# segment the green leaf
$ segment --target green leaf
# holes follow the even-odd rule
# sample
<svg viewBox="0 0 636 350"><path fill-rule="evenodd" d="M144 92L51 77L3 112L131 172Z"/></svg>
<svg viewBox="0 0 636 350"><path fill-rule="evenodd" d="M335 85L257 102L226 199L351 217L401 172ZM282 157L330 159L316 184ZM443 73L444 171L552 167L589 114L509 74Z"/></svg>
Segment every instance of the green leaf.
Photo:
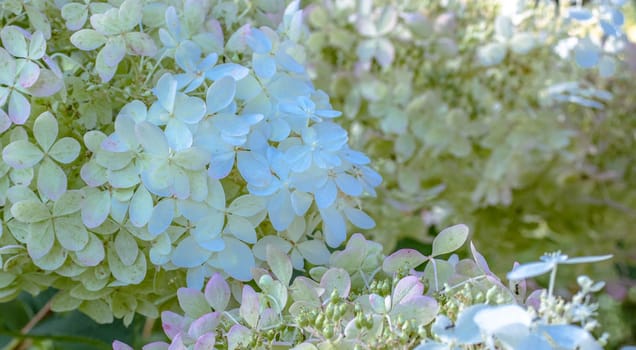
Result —
<svg viewBox="0 0 636 350"><path fill-rule="evenodd" d="M84 302L81 306L80 310L85 313L94 320L99 323L105 324L106 323L110 323L114 320L112 312L108 304L104 301L98 299Z"/></svg>
<svg viewBox="0 0 636 350"><path fill-rule="evenodd" d="M197 290L189 288L179 288L177 292L177 296L179 304L185 313L188 317L197 318L202 316L211 311L210 306L204 296L204 294Z"/></svg>
<svg viewBox="0 0 636 350"><path fill-rule="evenodd" d="M16 169L20 169L31 168L41 160L44 154L38 147L25 140L18 140L7 145L2 152L3 159L7 164Z"/></svg>
<svg viewBox="0 0 636 350"><path fill-rule="evenodd" d="M147 268L146 258L144 254L138 254L137 258L133 264L128 266L123 263L114 249L107 249L107 256L108 264L113 275L116 279L126 284L138 284L142 282L146 274Z"/></svg>
<svg viewBox="0 0 636 350"><path fill-rule="evenodd" d="M53 216L62 216L71 214L80 211L82 205L82 201L83 197L82 191L74 190L65 192L54 204L53 209Z"/></svg>
<svg viewBox="0 0 636 350"><path fill-rule="evenodd" d="M31 224L27 244L27 248L30 256L34 259L39 259L46 255L52 248L55 242L55 237L52 224L49 220Z"/></svg>
<svg viewBox="0 0 636 350"><path fill-rule="evenodd" d="M435 239L434 239L432 247L432 252L431 256L437 256L455 251L463 245L468 237L469 229L465 224L459 224L454 226L449 227L441 231Z"/></svg>
<svg viewBox="0 0 636 350"><path fill-rule="evenodd" d="M66 164L70 163L76 159L80 153L81 147L78 141L70 137L66 137L57 141L53 146L48 153L52 158L61 163Z"/></svg>
<svg viewBox="0 0 636 350"><path fill-rule="evenodd" d="M60 167L47 157L42 162L38 170L37 187L39 192L42 197L56 201L67 190L67 178L65 173Z"/></svg>
<svg viewBox="0 0 636 350"><path fill-rule="evenodd" d="M42 203L37 201L31 200L23 200L12 205L11 209L11 213L16 220L26 223L32 223L41 221L49 219L51 216L48 208Z"/></svg>
<svg viewBox="0 0 636 350"><path fill-rule="evenodd" d="M286 286L288 286L290 282L292 276L293 270L291 261L289 257L273 245L268 245L266 249L267 258L267 262L277 279L282 282Z"/></svg>
<svg viewBox="0 0 636 350"><path fill-rule="evenodd" d="M72 44L81 50L88 51L94 50L100 47L105 44L107 40L104 35L92 29L83 29L74 33L70 38Z"/></svg>
<svg viewBox="0 0 636 350"><path fill-rule="evenodd" d="M114 248L123 264L128 266L133 264L135 261L139 252L139 249L136 241L132 235L125 230L120 230L115 239L114 244Z"/></svg>
<svg viewBox="0 0 636 350"><path fill-rule="evenodd" d="M41 147L46 153L51 147L57 138L58 134L58 124L56 119L49 111L41 113L36 120L33 127L33 132L36 140Z"/></svg>

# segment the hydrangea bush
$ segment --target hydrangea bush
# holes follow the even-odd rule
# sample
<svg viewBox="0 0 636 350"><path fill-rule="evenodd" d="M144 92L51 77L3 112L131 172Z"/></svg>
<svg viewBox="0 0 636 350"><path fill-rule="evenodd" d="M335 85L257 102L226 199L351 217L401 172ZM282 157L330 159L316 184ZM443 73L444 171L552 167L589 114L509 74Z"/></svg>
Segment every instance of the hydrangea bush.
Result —
<svg viewBox="0 0 636 350"><path fill-rule="evenodd" d="M61 290L52 303L54 312L79 308L101 323L122 317L129 324L136 312L155 318L163 302L173 297L178 285L202 289L204 279L216 272L241 282L252 279L251 270L265 261L265 246L270 243L290 253L294 268L302 270L306 261L322 265L330 259L327 246L337 247L345 240L347 222L365 230L374 226L374 221L361 209L360 196L373 194L381 179L364 154L348 147L348 132L332 120L342 114L332 109L327 94L314 88L302 63L305 31L297 1L285 7L269 2L246 7L228 1L221 5L206 1L171 2L129 0L91 3L41 1L33 4L3 2L0 57L1 63L2 175L0 195L3 213L2 231L0 301L10 300L24 289L34 294L51 286ZM261 26L249 16L253 11L271 19L277 26Z"/></svg>
<svg viewBox="0 0 636 350"><path fill-rule="evenodd" d="M508 287L492 271L471 243L472 260L451 255L469 239L468 227L460 224L441 231L431 243L430 256L409 248L385 255L400 234L423 231L403 224L429 199L439 195L446 184L433 184L408 163L418 148L450 161L439 161L470 184L472 167L461 167L453 160L475 156L473 150L489 158L499 177L489 178L488 186L509 186L500 191L479 183L470 206L509 204L523 174L508 175L509 160L523 156L516 170L536 165L570 146L576 132L557 129L545 115L523 122L515 148L494 147L514 132L484 132L502 120L477 118L479 112L511 109L569 112L564 102L599 110L611 97L605 90L566 78L581 77L579 68L597 67L600 76L609 76L618 66L622 21L617 0L598 10L573 9L567 17L579 25L565 25L550 32L537 31L553 22L528 24L527 13L508 9L461 46L451 38L459 12L473 16L487 6L461 2L419 3L433 12L447 10L435 26L408 1L397 8L367 1L314 4L301 11L299 1L117 0L104 1L34 0L0 2L0 210L0 302L14 300L23 290L34 295L51 288L57 291L50 304L54 312L80 310L100 324L120 319L128 326L137 314L160 319L171 343L154 342L143 349L273 348L415 348L419 349L530 348L600 349L609 337L600 333L591 294L603 288L582 275L577 281L581 290L568 301L554 292L557 265L602 261L610 256L571 258L558 253L544 255L539 262L517 266L508 275ZM544 84L532 75L553 61L540 61L540 67L526 67L533 81L516 99L513 107L498 102L499 92L527 86L500 66L515 67L515 57L541 52L551 58L554 45L565 69ZM525 279L551 272L548 290L526 294ZM375 228L370 212L386 223L372 234L380 243L347 232ZM474 74L469 98L457 72ZM597 25L605 32L602 42L572 29L595 31ZM388 181L380 192L382 178L364 152L372 153ZM461 53L476 60L467 67L448 58ZM575 151L559 168L579 162L585 157ZM442 223L440 212L432 210L424 223ZM416 116L426 110L436 111L435 121ZM385 207L365 204L378 193ZM329 103L332 95L349 119ZM356 26L337 29L344 17ZM545 138L528 145L521 136ZM395 90L384 86L384 79L395 79ZM429 66L421 71L408 68L417 62ZM458 104L447 98L453 94L467 99ZM406 87L416 76L426 84ZM328 44L346 49L334 55ZM128 345L115 341L114 349L128 349ZM350 52L356 55L352 65L345 61ZM348 29L361 39L348 40ZM451 71L431 69L440 63ZM335 62L340 68L325 73Z"/></svg>
<svg viewBox="0 0 636 350"><path fill-rule="evenodd" d="M328 92L335 106L343 110L353 145L368 152L385 180L376 200L367 201L367 208L379 225L373 236L389 253L400 239L413 239L430 244L432 237L420 234L456 222L464 222L487 234L475 237L496 267L502 269L511 259L531 259L542 252L574 245L577 254L586 255L598 247L617 252L617 260L622 266L633 260L625 247L635 244L629 233L634 223L634 184L631 127L632 118L620 111L633 106L627 92L633 79L625 66L624 1L590 1L583 7L573 5L575 1L561 1L560 11L555 11L555 1L341 1L315 0L306 10L311 33L307 42L310 72L317 86ZM616 135L617 125L625 125L625 135ZM595 243L588 245L575 244L584 239Z"/></svg>
<svg viewBox="0 0 636 350"><path fill-rule="evenodd" d="M601 349L607 340L607 333L594 337L599 325L595 318L597 306L589 297L603 287L603 282L594 283L587 275L577 279L580 289L569 301L553 295L554 281L558 265L602 261L612 256L569 258L559 252L542 256L541 261L516 266L506 277L512 282L507 286L491 272L484 258L471 242L472 259L460 259L454 254L448 259L438 258L461 247L469 236L466 225L456 225L443 230L434 240L431 255L426 256L413 249L401 249L387 257L383 255L381 244L367 240L360 234L353 235L344 249L333 251L327 264L313 267L307 276L292 277L293 264L288 255L271 245L267 248L266 267L255 270L253 283L236 286L229 284L218 273L209 279L204 290L181 288L177 293L183 313L163 312L161 316L163 328L171 343L157 342L146 345L142 349L253 349L290 348L299 350L320 349L565 349ZM525 279L548 272L553 276L548 290L527 291ZM117 350L132 350L127 344L115 342L113 348ZM423 271L414 269L425 263Z"/></svg>

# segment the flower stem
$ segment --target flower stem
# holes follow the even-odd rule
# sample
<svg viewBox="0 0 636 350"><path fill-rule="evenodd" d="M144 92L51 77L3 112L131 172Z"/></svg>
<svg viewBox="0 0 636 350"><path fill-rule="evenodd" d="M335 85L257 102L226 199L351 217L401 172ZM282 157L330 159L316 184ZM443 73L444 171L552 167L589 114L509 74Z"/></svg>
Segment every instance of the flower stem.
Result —
<svg viewBox="0 0 636 350"><path fill-rule="evenodd" d="M551 273L550 278L548 293L548 297L551 299L553 297L553 293L554 287L556 280L556 276L558 264L554 264L554 266Z"/></svg>

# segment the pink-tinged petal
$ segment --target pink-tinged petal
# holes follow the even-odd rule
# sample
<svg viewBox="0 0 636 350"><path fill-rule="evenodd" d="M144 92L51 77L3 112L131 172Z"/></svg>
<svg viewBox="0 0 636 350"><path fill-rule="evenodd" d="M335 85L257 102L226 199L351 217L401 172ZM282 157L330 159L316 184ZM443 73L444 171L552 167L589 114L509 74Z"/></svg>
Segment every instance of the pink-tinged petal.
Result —
<svg viewBox="0 0 636 350"><path fill-rule="evenodd" d="M392 274L398 271L401 267L405 267L409 269L415 268L427 260L427 257L422 254L418 251L413 249L401 249L389 256L384 260L383 265L383 270L388 273Z"/></svg>
<svg viewBox="0 0 636 350"><path fill-rule="evenodd" d="M186 317L180 315L170 311L166 311L161 313L162 327L165 333L169 339L173 339L178 334L182 332L186 332L188 327L189 323Z"/></svg>
<svg viewBox="0 0 636 350"><path fill-rule="evenodd" d="M224 311L228 304L230 299L231 293L229 285L221 275L221 274L217 272L211 277L207 283L204 291L204 295L209 305L216 311Z"/></svg>
<svg viewBox="0 0 636 350"><path fill-rule="evenodd" d="M411 299L416 296L421 296L423 292L424 287L417 277L413 276L407 276L398 281L392 294L392 303L395 305L408 302Z"/></svg>
<svg viewBox="0 0 636 350"><path fill-rule="evenodd" d="M126 344L117 340L115 340L112 345L113 346L113 350L134 350L133 348Z"/></svg>
<svg viewBox="0 0 636 350"><path fill-rule="evenodd" d="M41 69L39 73L38 79L28 90L31 95L37 97L47 97L52 95L56 93L64 87L64 81L52 71L47 69Z"/></svg>
<svg viewBox="0 0 636 350"><path fill-rule="evenodd" d="M128 52L134 55L141 56L154 56L157 52L157 47L153 39L149 35L145 33L135 32L125 33L125 39L126 45Z"/></svg>
<svg viewBox="0 0 636 350"><path fill-rule="evenodd" d="M199 338L203 336L207 333L214 333L221 320L221 313L217 312L212 312L204 315L193 321L189 328L188 333L189 336L195 339Z"/></svg>
<svg viewBox="0 0 636 350"><path fill-rule="evenodd" d="M170 350L170 344L163 342L153 342L148 344L147 344L142 347L142 350Z"/></svg>
<svg viewBox="0 0 636 350"><path fill-rule="evenodd" d="M194 345L194 350L203 350L214 349L214 347L216 339L216 333L207 333L198 338Z"/></svg>
<svg viewBox="0 0 636 350"><path fill-rule="evenodd" d="M0 109L0 134L6 131L12 124L12 123L6 112L4 110Z"/></svg>
<svg viewBox="0 0 636 350"><path fill-rule="evenodd" d="M31 61L26 61L26 59L23 63L22 67L18 73L18 77L16 83L21 87L25 89L30 87L35 84L39 77L41 69L38 65Z"/></svg>
<svg viewBox="0 0 636 350"><path fill-rule="evenodd" d="M21 93L17 91L13 91L9 99L8 115L14 124L22 125L26 122L29 117L31 113L31 108L30 103Z"/></svg>
<svg viewBox="0 0 636 350"><path fill-rule="evenodd" d="M121 61L124 57L126 53L126 44L123 38L119 37L112 37L106 44L99 53L98 55L102 55L104 63L108 66L112 67L116 67Z"/></svg>
<svg viewBox="0 0 636 350"><path fill-rule="evenodd" d="M246 284L243 288L241 304L239 311L240 315L247 324L254 328L258 323L260 312L260 304L258 296L252 287Z"/></svg>

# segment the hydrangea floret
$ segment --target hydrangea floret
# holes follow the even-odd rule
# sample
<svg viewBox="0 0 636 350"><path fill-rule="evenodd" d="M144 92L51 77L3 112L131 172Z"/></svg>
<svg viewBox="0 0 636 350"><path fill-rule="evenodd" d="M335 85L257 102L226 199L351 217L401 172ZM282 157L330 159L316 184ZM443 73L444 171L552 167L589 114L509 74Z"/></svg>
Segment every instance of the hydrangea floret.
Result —
<svg viewBox="0 0 636 350"><path fill-rule="evenodd" d="M360 234L353 235L344 249L332 252L329 262L312 268L307 276L294 277L291 258L273 245L266 246L266 266L252 270L253 279L247 283L228 282L218 273L209 279L203 291L190 288L179 288L178 295L182 312L165 311L161 316L163 328L170 341L147 344L143 349L264 349L274 347L284 349L321 349L325 348L368 349L601 349L608 336L594 337L598 324L595 319L597 305L591 300L592 294L604 287L602 282L595 283L587 276L578 277L579 291L570 301L538 290L525 297L525 283L521 279L536 275L536 263L519 265L510 272L511 286L505 286L490 270L483 256L471 245L472 259L460 259L454 254L446 260L432 257L453 252L465 244L468 234L467 225L457 225L444 230L436 237L429 264L437 260L438 270L416 270L427 258L419 252L408 249L399 250L389 257L383 255L375 242L367 240ZM568 262L597 262L610 257L610 256L573 258ZM114 350L131 350L128 345L117 341L112 345ZM553 268L557 262L550 260L542 263ZM548 256L563 257L558 252ZM444 287L436 288L434 283L439 283Z"/></svg>

